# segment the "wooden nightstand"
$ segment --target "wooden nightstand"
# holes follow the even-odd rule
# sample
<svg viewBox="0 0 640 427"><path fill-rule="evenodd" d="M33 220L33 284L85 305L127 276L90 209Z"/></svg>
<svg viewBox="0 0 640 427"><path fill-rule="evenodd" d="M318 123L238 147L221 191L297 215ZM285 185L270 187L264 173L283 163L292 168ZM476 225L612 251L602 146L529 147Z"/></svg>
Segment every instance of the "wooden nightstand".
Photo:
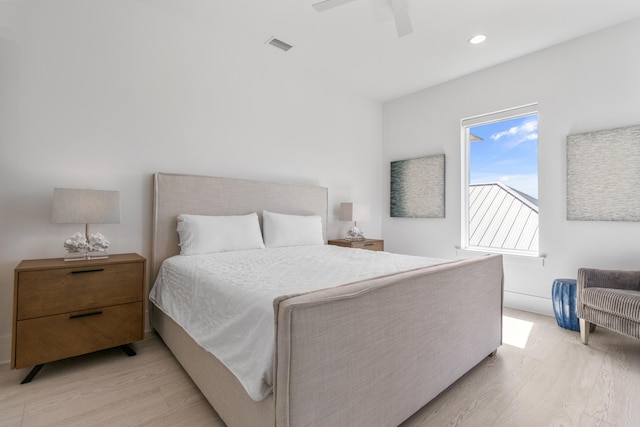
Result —
<svg viewBox="0 0 640 427"><path fill-rule="evenodd" d="M384 240L372 239L356 240L338 239L333 240L329 240L327 244L333 245L352 248L357 248L375 251L384 251Z"/></svg>
<svg viewBox="0 0 640 427"><path fill-rule="evenodd" d="M31 381L45 363L109 348L120 346L130 357L136 353L127 345L144 338L144 305L146 266L146 258L136 254L112 255L107 259L66 262L62 259L23 260L15 269L11 369L35 366L22 383Z"/></svg>

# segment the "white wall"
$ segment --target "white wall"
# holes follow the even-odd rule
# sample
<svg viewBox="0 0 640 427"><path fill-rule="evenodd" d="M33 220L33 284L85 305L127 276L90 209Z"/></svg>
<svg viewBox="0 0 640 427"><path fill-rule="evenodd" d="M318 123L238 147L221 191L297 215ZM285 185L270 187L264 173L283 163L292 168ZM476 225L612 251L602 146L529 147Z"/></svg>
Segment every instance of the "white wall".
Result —
<svg viewBox="0 0 640 427"><path fill-rule="evenodd" d="M189 173L321 185L329 188L330 218L328 238L341 237L350 224L336 221L334 215L341 201L354 200L378 205L380 189L381 105L323 83L296 61L295 49L285 54L244 33L234 33L235 24L219 9L224 2L192 2L207 15L174 13L183 9L179 1L45 0L0 3L0 219L0 362L9 361L14 269L21 259L61 257L64 253L62 241L83 226L50 224L53 187L109 189L121 191L122 220L120 225L90 226L90 230L103 232L111 241L111 253L134 252L150 256L152 173L157 172ZM379 209L373 209L372 218L364 226L372 237L380 237L381 223Z"/></svg>
<svg viewBox="0 0 640 427"><path fill-rule="evenodd" d="M566 220L566 138L568 134L640 124L640 57L637 53L637 42L640 38L640 19L631 22L553 47L384 104L383 109L383 144L382 163L383 175L382 226L386 248L394 252L449 258L456 257L456 246L460 246L461 232L461 166L460 119L535 102L539 102L539 172L540 250L545 257L544 267L505 260L505 304L552 315L550 289L554 278L575 278L578 267L640 269L640 224L627 222L578 222ZM446 153L446 219L411 219L389 218L389 161L439 153Z"/></svg>

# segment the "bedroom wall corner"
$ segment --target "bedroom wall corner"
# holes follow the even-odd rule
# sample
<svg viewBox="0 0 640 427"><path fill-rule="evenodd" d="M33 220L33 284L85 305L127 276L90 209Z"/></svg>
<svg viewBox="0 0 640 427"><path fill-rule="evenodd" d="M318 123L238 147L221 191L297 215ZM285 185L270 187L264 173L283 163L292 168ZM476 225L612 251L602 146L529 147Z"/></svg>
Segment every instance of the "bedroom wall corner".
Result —
<svg viewBox="0 0 640 427"><path fill-rule="evenodd" d="M98 0L93 2L35 0L27 2L0 2L0 53L4 61L0 71L0 183L0 363L10 359L14 269L22 259L63 257L63 239L84 227L79 225L50 224L53 187L119 190L121 195L121 224L90 225L90 231L100 231L111 240L111 253L135 252L150 258L152 183L153 172L196 174L325 186L329 189L329 238L340 237L349 226L336 220L340 202L352 200L367 202L372 206L372 219L363 225L371 237L381 236L380 191L381 104L331 83L296 59L295 49L286 55L264 43L267 38L228 19L234 2L196 2L187 7L177 0L159 2Z"/></svg>
<svg viewBox="0 0 640 427"><path fill-rule="evenodd" d="M540 254L545 257L543 266L509 265L505 262L505 304L517 308L552 315L551 286L555 278L575 278L579 267L626 269L639 269L638 222L570 221L566 220L566 138L569 134L636 125L640 116L640 85L637 77L640 73L640 59L635 42L640 36L640 20L636 19L460 78L386 103L383 107L383 153L382 158L383 212L389 212L389 161L442 153L446 153L446 219L409 219L384 217L382 224L386 246L389 250L410 254L456 259L456 249L461 243L461 160L460 121L466 118L538 102L539 120L538 158L539 170Z"/></svg>

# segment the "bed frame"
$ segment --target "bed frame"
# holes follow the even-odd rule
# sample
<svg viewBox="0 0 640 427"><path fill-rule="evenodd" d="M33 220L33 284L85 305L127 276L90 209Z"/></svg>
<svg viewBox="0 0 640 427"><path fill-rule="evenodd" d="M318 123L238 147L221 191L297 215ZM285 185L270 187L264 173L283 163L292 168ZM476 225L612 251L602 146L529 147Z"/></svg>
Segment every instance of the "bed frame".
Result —
<svg viewBox="0 0 640 427"><path fill-rule="evenodd" d="M152 325L219 415L228 426L266 426L275 427L330 425L397 426L494 351L501 345L503 278L502 256L488 256L453 262L299 295L281 297L274 302L276 352L274 360L274 393L259 402L253 401L236 378L222 363L192 340L179 326L159 310L150 307ZM163 260L179 252L175 217L181 213L220 215L261 213L263 209L284 213L321 215L326 230L327 206L327 189L314 186L279 184L224 178L156 173L154 178L153 241L151 266L153 281Z"/></svg>

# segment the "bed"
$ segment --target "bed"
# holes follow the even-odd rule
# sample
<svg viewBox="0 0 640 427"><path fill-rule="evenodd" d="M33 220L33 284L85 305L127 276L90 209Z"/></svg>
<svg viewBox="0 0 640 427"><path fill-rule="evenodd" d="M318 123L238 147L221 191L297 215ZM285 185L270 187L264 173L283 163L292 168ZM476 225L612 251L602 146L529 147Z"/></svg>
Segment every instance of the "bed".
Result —
<svg viewBox="0 0 640 427"><path fill-rule="evenodd" d="M501 346L503 278L502 259L499 255L477 258L445 262L332 287L280 296L273 301L273 322L272 389L263 399L255 400L227 366L193 339L172 317L150 304L151 324L225 423L230 426L394 426L401 423ZM153 237L151 264L153 283L164 261L179 253L176 219L179 214L210 215L242 215L267 211L293 215L311 215L321 218L325 241L328 209L327 189L313 185L282 184L226 178L156 173L154 177ZM339 248L346 251L362 250Z"/></svg>

